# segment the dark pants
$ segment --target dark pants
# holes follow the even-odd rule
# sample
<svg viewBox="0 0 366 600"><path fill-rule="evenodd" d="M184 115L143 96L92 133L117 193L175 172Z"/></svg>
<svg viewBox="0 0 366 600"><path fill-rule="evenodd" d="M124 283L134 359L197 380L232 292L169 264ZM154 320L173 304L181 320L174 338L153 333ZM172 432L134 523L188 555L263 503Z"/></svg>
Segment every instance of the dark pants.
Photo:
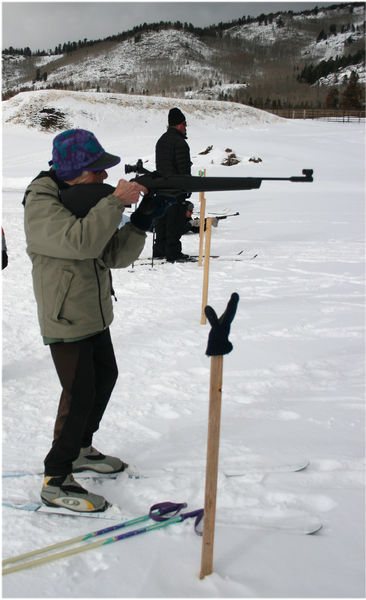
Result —
<svg viewBox="0 0 366 600"><path fill-rule="evenodd" d="M51 353L62 388L62 391L55 424L53 445L44 462L46 475L65 475L72 472L72 463L78 456L81 448L91 445L93 434L97 431L118 376L118 371L109 330L103 332L77 342L61 342L50 344Z"/></svg>
<svg viewBox="0 0 366 600"><path fill-rule="evenodd" d="M165 257L169 260L175 260L181 253L182 247L180 239L185 230L187 208L185 204L179 202L170 206L163 217L157 221L155 228L156 234L153 251L153 256L158 257Z"/></svg>

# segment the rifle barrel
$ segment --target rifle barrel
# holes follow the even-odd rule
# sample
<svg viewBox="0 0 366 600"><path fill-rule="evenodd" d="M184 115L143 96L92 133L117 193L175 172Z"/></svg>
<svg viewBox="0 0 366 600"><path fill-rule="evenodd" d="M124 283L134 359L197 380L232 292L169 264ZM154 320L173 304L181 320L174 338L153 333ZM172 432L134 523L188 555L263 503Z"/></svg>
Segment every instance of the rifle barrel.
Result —
<svg viewBox="0 0 366 600"><path fill-rule="evenodd" d="M166 193L175 191L192 192L227 191L256 189L260 188L262 181L280 181L303 182L313 182L312 175L314 171L304 169L303 176L285 177L265 177L261 178L245 177L198 177L187 175L176 175L167 177L163 177L157 174L146 174L137 176L134 180L147 188L150 192L164 192Z"/></svg>
<svg viewBox="0 0 366 600"><path fill-rule="evenodd" d="M260 178L218 177L198 177L186 175L181 175L166 177L151 177L147 175L143 175L135 178L137 182L146 187L151 191L162 191L166 192L170 191L197 192L220 191L241 190L256 189L260 187L262 181Z"/></svg>

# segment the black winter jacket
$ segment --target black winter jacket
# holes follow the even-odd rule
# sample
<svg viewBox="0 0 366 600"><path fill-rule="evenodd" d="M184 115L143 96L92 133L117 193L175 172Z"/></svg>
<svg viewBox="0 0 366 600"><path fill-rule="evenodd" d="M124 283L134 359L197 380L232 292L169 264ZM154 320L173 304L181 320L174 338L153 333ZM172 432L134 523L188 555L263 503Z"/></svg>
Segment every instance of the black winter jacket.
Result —
<svg viewBox="0 0 366 600"><path fill-rule="evenodd" d="M155 153L156 165L156 169L162 176L181 175L191 175L191 167L190 150L183 134L174 127L169 127L165 133L160 137L156 144ZM180 191L178 195L183 195Z"/></svg>

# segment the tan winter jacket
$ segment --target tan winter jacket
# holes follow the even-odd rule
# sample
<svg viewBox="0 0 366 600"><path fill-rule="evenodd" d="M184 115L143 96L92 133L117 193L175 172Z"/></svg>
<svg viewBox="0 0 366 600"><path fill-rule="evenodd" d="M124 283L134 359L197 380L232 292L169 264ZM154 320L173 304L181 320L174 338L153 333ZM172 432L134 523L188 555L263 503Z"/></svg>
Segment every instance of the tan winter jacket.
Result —
<svg viewBox="0 0 366 600"><path fill-rule="evenodd" d="M110 268L121 268L129 266L140 254L144 246L146 234L129 223L118 230L124 208L119 199L112 195L102 198L82 220L75 216L61 204L58 198L58 186L50 177L46 176L31 182L26 191L25 214L24 218L27 247L27 251L33 264L32 274L34 291L37 303L39 322L42 336L52 338L74 338L98 332L108 327L113 319Z"/></svg>

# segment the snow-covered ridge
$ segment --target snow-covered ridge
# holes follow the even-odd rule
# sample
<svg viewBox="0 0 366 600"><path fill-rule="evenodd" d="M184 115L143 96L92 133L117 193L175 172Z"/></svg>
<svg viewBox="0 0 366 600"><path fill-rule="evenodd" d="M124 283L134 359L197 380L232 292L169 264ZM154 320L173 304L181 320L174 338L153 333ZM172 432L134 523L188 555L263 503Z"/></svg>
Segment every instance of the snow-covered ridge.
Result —
<svg viewBox="0 0 366 600"><path fill-rule="evenodd" d="M57 55L47 63L47 58L29 57L20 61L8 56L3 56L3 92L25 88L43 89L48 86L67 85L69 89L165 95L215 98L220 98L228 93L226 85L241 84L241 90L230 90L231 99L249 101L244 86L254 88L258 83L263 86L263 74L268 61L274 60L284 75L293 74L294 65L302 68L304 62L319 61L359 50L365 37L364 22L364 6L355 6L351 12L349 6L319 10L318 15L279 13L263 21L255 21L218 31L216 36L201 37L184 29L162 29L158 31L149 30L123 41L105 41L76 51L64 56ZM327 33L327 40L316 43L321 29ZM335 22L337 35L330 35L330 27ZM36 71L41 67L41 81L35 81ZM341 32L347 25L355 29Z"/></svg>
<svg viewBox="0 0 366 600"><path fill-rule="evenodd" d="M71 79L76 83L83 81L88 81L95 86L99 83L107 85L109 81L118 78L121 82L129 80L131 85L144 86L156 71L156 76L159 77L159 66L162 61L168 61L170 65L185 63L187 72L213 55L214 51L198 40L196 36L186 32L182 34L175 30L157 32L144 33L138 43L130 39L116 45L108 53L95 56L87 55L83 61L72 63L58 68L48 76L48 83Z"/></svg>
<svg viewBox="0 0 366 600"><path fill-rule="evenodd" d="M256 22L244 25L234 27L226 32L226 35L236 38L240 38L266 46L272 46L276 41L293 40L291 41L301 40L306 40L310 37L296 27L296 23L292 23L291 21L286 21L283 26L279 27L276 22L276 20L266 25L264 24L259 24Z"/></svg>
<svg viewBox="0 0 366 600"><path fill-rule="evenodd" d="M358 65L354 65L340 69L335 73L331 73L326 77L322 77L318 80L317 85L324 86L340 86L350 79L352 72L355 72L358 76L358 80L359 84L366 84L366 75L365 68L364 64L360 63Z"/></svg>
<svg viewBox="0 0 366 600"><path fill-rule="evenodd" d="M97 89L98 85L105 90L109 87L115 89L114 83L118 82L123 92L135 91L149 88L153 82L161 82L161 89L164 89L164 79L172 77L187 77L189 81L194 80L198 83L204 77L212 76L211 61L218 52L201 41L196 35L171 29L157 32L147 32L142 34L136 42L133 37L122 42L107 43L107 50L95 46L81 53L72 53L63 59L59 56L53 58L57 63L51 68L43 70L47 72L47 81L34 82L34 74L31 68L32 59L21 61L29 66L30 76L25 75L20 82L21 72L13 73L13 57L3 56L3 91L10 88L19 89L33 85L39 89L57 83L63 83L72 81L74 85ZM219 69L216 76L225 79L225 73Z"/></svg>
<svg viewBox="0 0 366 600"><path fill-rule="evenodd" d="M118 118L119 122L125 122L126 126L133 127L134 122L140 120L142 115L146 124L160 120L165 123L169 109L176 105L178 99L146 96L84 92L77 92L53 90L43 90L35 92L23 92L3 103L3 124L23 125L33 128L45 129L40 123L45 114L44 110L57 110L63 114L65 118L61 129L76 127L92 128L101 119L108 122ZM183 99L178 102L187 117L189 124L203 121L214 126L218 118L221 126L230 129L239 126L274 123L281 120L279 117L252 107L230 102Z"/></svg>
<svg viewBox="0 0 366 600"><path fill-rule="evenodd" d="M306 48L302 50L302 55L305 57L310 54L314 59L321 60L328 60L328 59L343 55L345 46L349 43L350 38L352 38L352 43L362 40L365 36L362 31L359 30L354 32L350 31L346 32L339 32L335 35L328 36L326 40L312 41Z"/></svg>

